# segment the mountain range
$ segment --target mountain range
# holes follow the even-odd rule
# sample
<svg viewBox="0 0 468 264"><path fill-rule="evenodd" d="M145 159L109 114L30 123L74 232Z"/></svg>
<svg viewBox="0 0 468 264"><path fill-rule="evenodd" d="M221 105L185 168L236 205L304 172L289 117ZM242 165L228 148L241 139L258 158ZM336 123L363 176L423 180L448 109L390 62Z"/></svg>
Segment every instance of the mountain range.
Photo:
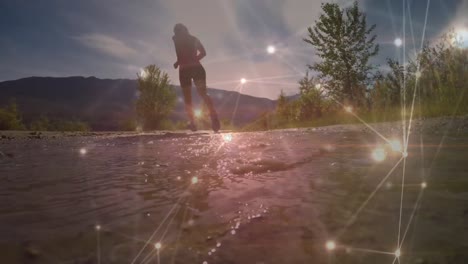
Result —
<svg viewBox="0 0 468 264"><path fill-rule="evenodd" d="M51 119L72 120L77 120L85 122L95 131L110 131L120 129L121 123L135 118L135 109L134 104L137 97L137 80L125 79L101 79L94 77L77 77L32 77L9 81L0 82L0 106L6 105L10 100L14 99L25 123L29 123L43 115ZM276 101L265 98L259 98L232 91L208 88L208 92L212 98L221 120L232 120L233 125L242 126L256 119L262 114L275 109ZM178 98L173 114L169 118L174 121L185 120L185 113L180 86L173 86ZM199 98L194 87L193 92L194 107L202 106Z"/></svg>

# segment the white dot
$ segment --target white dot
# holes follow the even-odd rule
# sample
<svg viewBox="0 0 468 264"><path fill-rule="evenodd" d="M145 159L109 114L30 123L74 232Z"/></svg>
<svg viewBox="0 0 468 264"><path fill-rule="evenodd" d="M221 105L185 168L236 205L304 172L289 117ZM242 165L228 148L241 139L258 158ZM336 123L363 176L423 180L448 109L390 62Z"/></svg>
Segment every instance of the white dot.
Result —
<svg viewBox="0 0 468 264"><path fill-rule="evenodd" d="M224 134L223 137L224 141L227 142L231 142L232 140L232 134Z"/></svg>
<svg viewBox="0 0 468 264"><path fill-rule="evenodd" d="M236 234L236 231L235 230L231 230L231 234L234 235Z"/></svg>
<svg viewBox="0 0 468 264"><path fill-rule="evenodd" d="M101 226L100 225L96 225L95 228L98 232L101 228Z"/></svg>
<svg viewBox="0 0 468 264"><path fill-rule="evenodd" d="M178 175L177 180L181 180L181 177L179 176Z"/></svg>
<svg viewBox="0 0 468 264"><path fill-rule="evenodd" d="M408 152L406 151L405 150L402 154L404 158L408 157Z"/></svg>
<svg viewBox="0 0 468 264"><path fill-rule="evenodd" d="M221 246L221 243L218 242L216 246L219 247Z"/></svg>
<svg viewBox="0 0 468 264"><path fill-rule="evenodd" d="M401 253L400 249L397 249L394 254L395 254L395 255L398 259L401 255Z"/></svg>
<svg viewBox="0 0 468 264"><path fill-rule="evenodd" d="M243 78L240 80L241 84L244 84L248 81L244 78Z"/></svg>
<svg viewBox="0 0 468 264"><path fill-rule="evenodd" d="M193 177L192 180L192 184L194 184L198 183L198 178L197 177Z"/></svg>
<svg viewBox="0 0 468 264"><path fill-rule="evenodd" d="M201 264L209 264L207 263L209 262L205 261Z"/></svg>
<svg viewBox="0 0 468 264"><path fill-rule="evenodd" d="M161 248L161 244L162 243L158 242L155 244L155 248L159 250Z"/></svg>
<svg viewBox="0 0 468 264"><path fill-rule="evenodd" d="M86 155L87 153L87 149L83 148L82 147L79 151L81 155Z"/></svg>
<svg viewBox="0 0 468 264"><path fill-rule="evenodd" d="M372 157L375 161L380 162L384 160L385 160L386 156L386 152L385 151L382 147L379 147L375 149L372 154Z"/></svg>
<svg viewBox="0 0 468 264"><path fill-rule="evenodd" d="M403 43L402 39L400 38L396 38L394 41L395 46L400 47Z"/></svg>
<svg viewBox="0 0 468 264"><path fill-rule="evenodd" d="M316 89L320 89L321 88L321 84L319 83L318 82L315 86Z"/></svg>
<svg viewBox="0 0 468 264"><path fill-rule="evenodd" d="M421 184L421 188L425 189L427 187L427 183L426 182L422 182Z"/></svg>
<svg viewBox="0 0 468 264"><path fill-rule="evenodd" d="M351 113L353 110L351 106L345 106L344 108L346 112Z"/></svg>
<svg viewBox="0 0 468 264"><path fill-rule="evenodd" d="M197 118L203 117L202 116L203 113L201 109L195 109L194 112L194 116Z"/></svg>
<svg viewBox="0 0 468 264"><path fill-rule="evenodd" d="M276 49L273 45L269 45L267 48L267 52L270 54L271 54L275 53Z"/></svg>
<svg viewBox="0 0 468 264"><path fill-rule="evenodd" d="M327 250L331 251L335 249L336 247L336 245L334 241L332 241L330 240L326 242L326 246L325 244Z"/></svg>

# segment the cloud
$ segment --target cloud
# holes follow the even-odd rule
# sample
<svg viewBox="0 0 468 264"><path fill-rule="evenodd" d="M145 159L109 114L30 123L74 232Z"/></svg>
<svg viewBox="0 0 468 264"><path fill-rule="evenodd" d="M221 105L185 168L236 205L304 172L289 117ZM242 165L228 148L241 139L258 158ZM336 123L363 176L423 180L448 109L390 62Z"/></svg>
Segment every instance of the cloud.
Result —
<svg viewBox="0 0 468 264"><path fill-rule="evenodd" d="M119 40L109 36L101 34L85 34L74 38L84 45L90 48L114 57L125 59L129 58L137 54L136 50L128 46L123 42Z"/></svg>

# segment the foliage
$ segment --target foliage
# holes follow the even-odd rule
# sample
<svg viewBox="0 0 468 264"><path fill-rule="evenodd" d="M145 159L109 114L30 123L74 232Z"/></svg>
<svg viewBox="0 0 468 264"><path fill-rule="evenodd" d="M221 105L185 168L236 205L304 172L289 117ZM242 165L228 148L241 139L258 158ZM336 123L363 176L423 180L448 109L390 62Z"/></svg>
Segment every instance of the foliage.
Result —
<svg viewBox="0 0 468 264"><path fill-rule="evenodd" d="M175 106L176 99L176 95L171 86L170 85L169 76L154 65L148 65L144 70L142 74L138 75L138 90L140 95L136 103L136 113L145 130L152 129L160 129L163 123Z"/></svg>
<svg viewBox="0 0 468 264"><path fill-rule="evenodd" d="M15 101L11 99L10 104L3 108L0 108L0 130L23 130L26 128L25 127L21 119L21 117Z"/></svg>
<svg viewBox="0 0 468 264"><path fill-rule="evenodd" d="M321 61L309 66L309 68L318 72L320 78L331 96L339 101L354 105L364 105L366 93L369 86L377 75L373 71L375 67L369 63L369 59L377 54L379 50L379 45L375 44L376 35L369 36L375 28L375 24L368 28L365 14L360 11L357 2L354 2L353 6L345 9L341 9L338 4L326 3L321 5L324 12L314 26L308 28L308 37L303 40L314 46Z"/></svg>

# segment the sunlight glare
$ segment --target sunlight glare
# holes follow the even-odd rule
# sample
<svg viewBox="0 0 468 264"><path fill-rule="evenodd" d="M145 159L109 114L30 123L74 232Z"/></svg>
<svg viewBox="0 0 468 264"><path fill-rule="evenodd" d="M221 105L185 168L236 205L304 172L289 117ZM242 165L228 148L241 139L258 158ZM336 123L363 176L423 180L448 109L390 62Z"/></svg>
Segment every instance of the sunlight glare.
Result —
<svg viewBox="0 0 468 264"><path fill-rule="evenodd" d="M325 244L327 250L331 251L335 249L336 247L336 245L334 241L330 240L326 242L326 246Z"/></svg>
<svg viewBox="0 0 468 264"><path fill-rule="evenodd" d="M241 78L240 82L242 83L240 84L244 84L248 81L244 78Z"/></svg>
<svg viewBox="0 0 468 264"><path fill-rule="evenodd" d="M385 160L386 156L386 152L385 152L384 148L380 147L378 147L373 151L372 156L372 157L375 161L380 162L384 160Z"/></svg>
<svg viewBox="0 0 468 264"><path fill-rule="evenodd" d="M270 54L274 54L276 52L276 48L272 45L269 45L267 48L267 52Z"/></svg>
<svg viewBox="0 0 468 264"><path fill-rule="evenodd" d="M401 38L396 38L394 41L395 46L399 47L402 46L403 42Z"/></svg>

